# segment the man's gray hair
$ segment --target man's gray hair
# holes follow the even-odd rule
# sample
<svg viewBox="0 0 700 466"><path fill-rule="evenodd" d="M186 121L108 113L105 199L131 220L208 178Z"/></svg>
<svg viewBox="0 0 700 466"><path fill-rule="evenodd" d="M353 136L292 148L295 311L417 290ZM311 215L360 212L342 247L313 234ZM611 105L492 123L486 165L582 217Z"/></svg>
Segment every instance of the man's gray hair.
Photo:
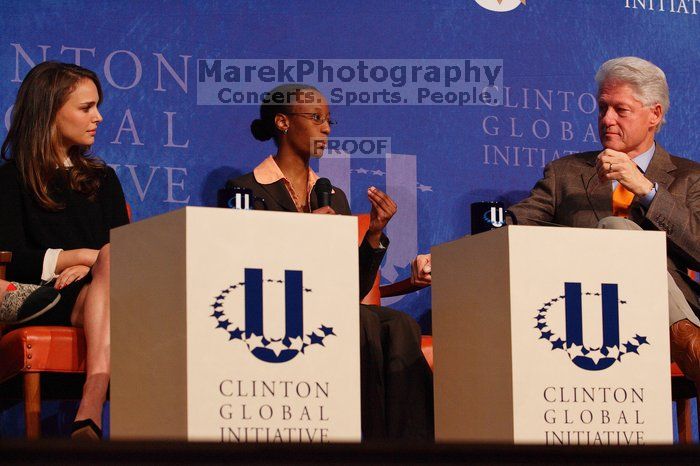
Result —
<svg viewBox="0 0 700 466"><path fill-rule="evenodd" d="M660 104L663 111L663 117L656 129L657 133L666 121L665 117L670 107L669 91L665 74L659 67L648 61L637 57L630 56L612 59L604 63L599 69L595 77L599 92L604 83L620 82L630 86L635 96L644 106L649 107Z"/></svg>

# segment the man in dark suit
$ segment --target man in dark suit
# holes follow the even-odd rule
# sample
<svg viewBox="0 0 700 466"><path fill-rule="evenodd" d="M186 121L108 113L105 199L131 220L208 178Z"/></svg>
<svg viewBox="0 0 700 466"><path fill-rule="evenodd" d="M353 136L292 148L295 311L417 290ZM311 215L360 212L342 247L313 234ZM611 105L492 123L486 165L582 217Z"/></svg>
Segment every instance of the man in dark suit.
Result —
<svg viewBox="0 0 700 466"><path fill-rule="evenodd" d="M700 163L671 155L654 139L664 122L669 105L668 87L663 71L651 63L636 57L622 57L605 62L597 73L599 114L599 133L604 150L571 155L552 162L527 199L511 207L521 224L538 224L553 223L577 227L595 227L654 230L666 232L668 258L670 327L672 356L686 374L698 384L700 378L700 287L687 273L688 269L700 270Z"/></svg>
<svg viewBox="0 0 700 466"><path fill-rule="evenodd" d="M597 227L665 231L667 240L671 355L687 376L700 386L700 286L687 273L688 269L700 270L700 163L671 155L654 139L664 122L669 106L669 94L665 75L661 69L646 60L634 57L622 57L604 63L595 77L598 84L599 130L603 150L570 155L554 161L545 168L544 177L538 181L528 197L510 208L522 225L554 224L587 228ZM413 263L413 281L418 284L430 283L430 255L416 257Z"/></svg>

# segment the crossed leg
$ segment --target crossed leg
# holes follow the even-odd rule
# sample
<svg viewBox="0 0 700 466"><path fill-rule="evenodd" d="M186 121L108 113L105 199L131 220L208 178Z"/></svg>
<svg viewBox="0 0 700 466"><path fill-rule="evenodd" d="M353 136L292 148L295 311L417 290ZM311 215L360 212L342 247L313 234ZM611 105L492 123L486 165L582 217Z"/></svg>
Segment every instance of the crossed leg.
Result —
<svg viewBox="0 0 700 466"><path fill-rule="evenodd" d="M90 419L101 429L102 408L105 401L110 379L110 305L109 301L110 291L110 248L108 244L100 250L97 260L91 269L92 281L84 285L79 294L74 306L71 316L71 324L84 328L87 350L86 370L87 374L82 397L76 417L76 421Z"/></svg>
<svg viewBox="0 0 700 466"><path fill-rule="evenodd" d="M667 273L668 284L669 314L671 353L672 360L677 363L685 375L695 383L696 387L700 390L700 322L671 276ZM601 228L635 230L643 230L640 226L633 222L623 218L613 217L608 217L601 220L597 227Z"/></svg>

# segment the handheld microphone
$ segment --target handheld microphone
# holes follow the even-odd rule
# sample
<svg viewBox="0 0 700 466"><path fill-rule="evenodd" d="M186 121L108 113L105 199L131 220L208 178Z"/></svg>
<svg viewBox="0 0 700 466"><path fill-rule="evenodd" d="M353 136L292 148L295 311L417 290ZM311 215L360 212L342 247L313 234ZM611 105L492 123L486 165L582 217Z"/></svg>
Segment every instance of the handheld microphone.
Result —
<svg viewBox="0 0 700 466"><path fill-rule="evenodd" d="M319 178L316 182L314 188L316 193L317 203L319 208L331 205L332 189L331 181L327 178Z"/></svg>

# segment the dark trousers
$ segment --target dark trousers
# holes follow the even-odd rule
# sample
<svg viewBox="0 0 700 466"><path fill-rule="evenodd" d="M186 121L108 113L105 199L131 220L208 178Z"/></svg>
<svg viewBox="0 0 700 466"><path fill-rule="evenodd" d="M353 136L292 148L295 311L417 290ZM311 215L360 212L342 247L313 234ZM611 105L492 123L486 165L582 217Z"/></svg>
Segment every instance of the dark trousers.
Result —
<svg viewBox="0 0 700 466"><path fill-rule="evenodd" d="M405 313L384 307L360 305L362 425L363 441L393 440L408 441L434 441L434 436L432 372L421 350L420 328L413 318Z"/></svg>

